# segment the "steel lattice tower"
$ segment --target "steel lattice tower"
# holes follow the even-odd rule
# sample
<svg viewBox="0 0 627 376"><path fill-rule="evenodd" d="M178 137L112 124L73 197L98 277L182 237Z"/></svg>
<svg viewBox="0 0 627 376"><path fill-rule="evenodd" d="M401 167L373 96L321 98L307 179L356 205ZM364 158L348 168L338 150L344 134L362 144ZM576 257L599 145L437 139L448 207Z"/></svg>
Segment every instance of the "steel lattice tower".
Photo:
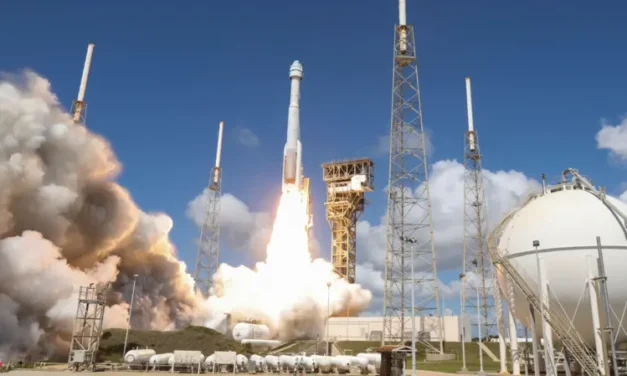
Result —
<svg viewBox="0 0 627 376"><path fill-rule="evenodd" d="M323 171L323 179L327 186L326 216L331 230L331 257L335 272L350 283L355 283L356 249L356 226L359 216L363 213L365 206L365 192L373 191L374 175L374 163L369 159L352 160L328 163L322 165Z"/></svg>
<svg viewBox="0 0 627 376"><path fill-rule="evenodd" d="M216 156L216 163L212 170L206 191L205 216L201 229L198 246L198 250L194 273L194 279L196 287L205 297L209 296L213 283L213 276L216 272L219 265L219 258L220 216L221 188L221 183L222 177L220 164L222 140L224 122L220 121L219 128Z"/></svg>
<svg viewBox="0 0 627 376"><path fill-rule="evenodd" d="M465 134L464 159L464 198L463 221L464 225L463 242L463 259L462 272L461 313L462 321L467 315L476 317L478 315L481 321L481 331L477 330L477 335L483 343L492 334L497 323L496 317L494 293L496 288L493 273L491 260L487 251L487 211L484 190L479 142L477 133L474 129L470 78L466 78L466 85L468 120L468 130Z"/></svg>
<svg viewBox="0 0 627 376"><path fill-rule="evenodd" d="M72 118L74 124L86 124L87 110L87 104L84 100L89 72L93 51L95 45L91 42L88 47L85 61L80 85L78 94L77 99L73 101L71 110Z"/></svg>
<svg viewBox="0 0 627 376"><path fill-rule="evenodd" d="M421 317L422 326L415 328L428 335L435 332L439 343L439 351L443 352L442 323L437 278L437 273L428 177L428 171L418 79L418 70L413 27L405 22L405 3L401 0L399 4L399 24L395 28L393 66L392 106L391 112L389 178L384 304L384 328L382 343L404 342L411 339L411 319L415 316ZM412 308L411 284L416 287L416 302ZM428 345L430 339L419 335L417 340ZM414 275L412 276L410 262L414 259Z"/></svg>
<svg viewBox="0 0 627 376"><path fill-rule="evenodd" d="M104 313L106 305L106 295L110 286L108 284L101 286L91 284L88 286L81 286L79 291L78 302L71 342L68 363L70 367L77 369L87 369L94 366L96 361L100 341L102 334Z"/></svg>

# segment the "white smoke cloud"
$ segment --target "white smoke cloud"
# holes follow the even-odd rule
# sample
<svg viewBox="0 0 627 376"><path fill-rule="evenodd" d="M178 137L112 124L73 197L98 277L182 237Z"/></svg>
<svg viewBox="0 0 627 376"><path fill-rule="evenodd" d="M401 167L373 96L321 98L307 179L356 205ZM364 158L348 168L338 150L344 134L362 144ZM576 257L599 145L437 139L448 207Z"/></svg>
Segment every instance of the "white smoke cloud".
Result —
<svg viewBox="0 0 627 376"><path fill-rule="evenodd" d="M0 78L0 213L0 357L29 352L47 355L58 353L65 355L76 309L78 288L83 285L112 282L105 318L105 326L120 326L125 324L133 274L140 274L142 281L133 314L135 327L159 329L203 321L207 313L203 300L193 293L191 277L186 273L184 264L177 260L174 248L167 237L173 222L165 214L147 214L138 209L127 192L114 181L121 167L108 143L82 126L73 124L69 115L62 109L47 80L32 72L16 75L5 75Z"/></svg>
<svg viewBox="0 0 627 376"><path fill-rule="evenodd" d="M244 146L253 148L259 146L260 142L259 138L251 129L243 127L235 127L234 130L235 135L239 143Z"/></svg>

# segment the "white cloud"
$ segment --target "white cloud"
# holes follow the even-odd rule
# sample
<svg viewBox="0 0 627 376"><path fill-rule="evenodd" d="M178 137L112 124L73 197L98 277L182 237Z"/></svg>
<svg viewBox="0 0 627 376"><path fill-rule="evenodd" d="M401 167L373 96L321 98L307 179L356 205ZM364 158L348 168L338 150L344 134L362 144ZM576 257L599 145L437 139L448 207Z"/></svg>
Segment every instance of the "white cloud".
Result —
<svg viewBox="0 0 627 376"><path fill-rule="evenodd" d="M220 218L221 228L221 240L226 242L230 248L236 251L249 251L258 256L264 255L266 246L270 237L272 226L272 217L270 213L266 212L259 212L251 211L247 205L232 195L227 193L222 195L221 202ZM202 193L188 203L186 214L199 228L205 220L205 206L210 191L206 188Z"/></svg>
<svg viewBox="0 0 627 376"><path fill-rule="evenodd" d="M390 140L389 135L379 136L376 147L374 151L375 155L382 155L389 154L390 146ZM413 132L408 134L407 146L408 148L417 149L421 148L421 140L419 132ZM434 150L434 147L431 141L430 131L425 130L425 147L427 156L431 156Z"/></svg>
<svg viewBox="0 0 627 376"><path fill-rule="evenodd" d="M251 129L243 127L235 127L234 130L237 141L242 145L248 147L257 147L260 142L259 138Z"/></svg>
<svg viewBox="0 0 627 376"><path fill-rule="evenodd" d="M608 124L604 119L602 122L602 127L596 135L597 148L609 150L612 155L622 160L627 160L627 117L624 117L618 125L614 125Z"/></svg>
<svg viewBox="0 0 627 376"><path fill-rule="evenodd" d="M434 237L439 273L452 270L460 270L462 265L463 221L464 165L454 160L442 160L433 164L429 179L434 229ZM370 310L380 310L383 291L383 272L385 263L386 241L385 215L382 215L377 225L366 221L360 221L357 226L358 267L356 274L358 282L372 289L374 297ZM491 229L508 212L514 208L532 191L539 189L540 185L537 181L529 178L519 171L493 171L483 170L488 222ZM460 281L454 280L449 282L439 282L440 293L443 299L456 299L459 295ZM417 208L406 216L414 218L424 216ZM417 237L428 235L424 232L419 232ZM418 270L425 269L417 266Z"/></svg>

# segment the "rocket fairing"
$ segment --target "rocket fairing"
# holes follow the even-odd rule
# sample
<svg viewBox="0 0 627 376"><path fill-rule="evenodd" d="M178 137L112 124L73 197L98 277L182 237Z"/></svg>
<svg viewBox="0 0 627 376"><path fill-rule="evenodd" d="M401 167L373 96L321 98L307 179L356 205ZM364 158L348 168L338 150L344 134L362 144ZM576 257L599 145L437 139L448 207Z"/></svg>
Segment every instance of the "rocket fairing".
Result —
<svg viewBox="0 0 627 376"><path fill-rule="evenodd" d="M290 78L291 82L290 101L288 114L287 140L284 149L282 187L284 193L288 188L291 185L299 189L303 186L302 167L302 145L300 139L299 108L300 92L300 85L303 75L303 65L297 60L292 63L290 70Z"/></svg>

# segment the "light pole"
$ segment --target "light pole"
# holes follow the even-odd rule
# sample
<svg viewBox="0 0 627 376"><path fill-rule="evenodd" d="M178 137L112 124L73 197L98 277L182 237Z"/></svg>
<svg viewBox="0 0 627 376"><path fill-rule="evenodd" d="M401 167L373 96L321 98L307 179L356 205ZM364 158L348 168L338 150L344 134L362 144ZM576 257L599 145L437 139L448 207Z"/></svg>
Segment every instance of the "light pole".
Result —
<svg viewBox="0 0 627 376"><path fill-rule="evenodd" d="M327 315L326 336L326 356L330 355L329 354L329 330L330 310L330 290L331 282L327 282L327 288L328 286L327 293Z"/></svg>
<svg viewBox="0 0 627 376"><path fill-rule="evenodd" d="M126 353L126 352L128 337L129 330L131 319L133 305L134 299L135 290L138 274L134 274L133 285L131 299L129 309L129 314L128 318L127 323L125 338L123 350L123 359Z"/></svg>
<svg viewBox="0 0 627 376"><path fill-rule="evenodd" d="M414 248L417 241L415 238L401 236L400 239L402 241L411 244L411 255L410 259L411 267L411 308L412 335L412 376L416 376L416 334L415 311L415 296L414 255L415 251Z"/></svg>

